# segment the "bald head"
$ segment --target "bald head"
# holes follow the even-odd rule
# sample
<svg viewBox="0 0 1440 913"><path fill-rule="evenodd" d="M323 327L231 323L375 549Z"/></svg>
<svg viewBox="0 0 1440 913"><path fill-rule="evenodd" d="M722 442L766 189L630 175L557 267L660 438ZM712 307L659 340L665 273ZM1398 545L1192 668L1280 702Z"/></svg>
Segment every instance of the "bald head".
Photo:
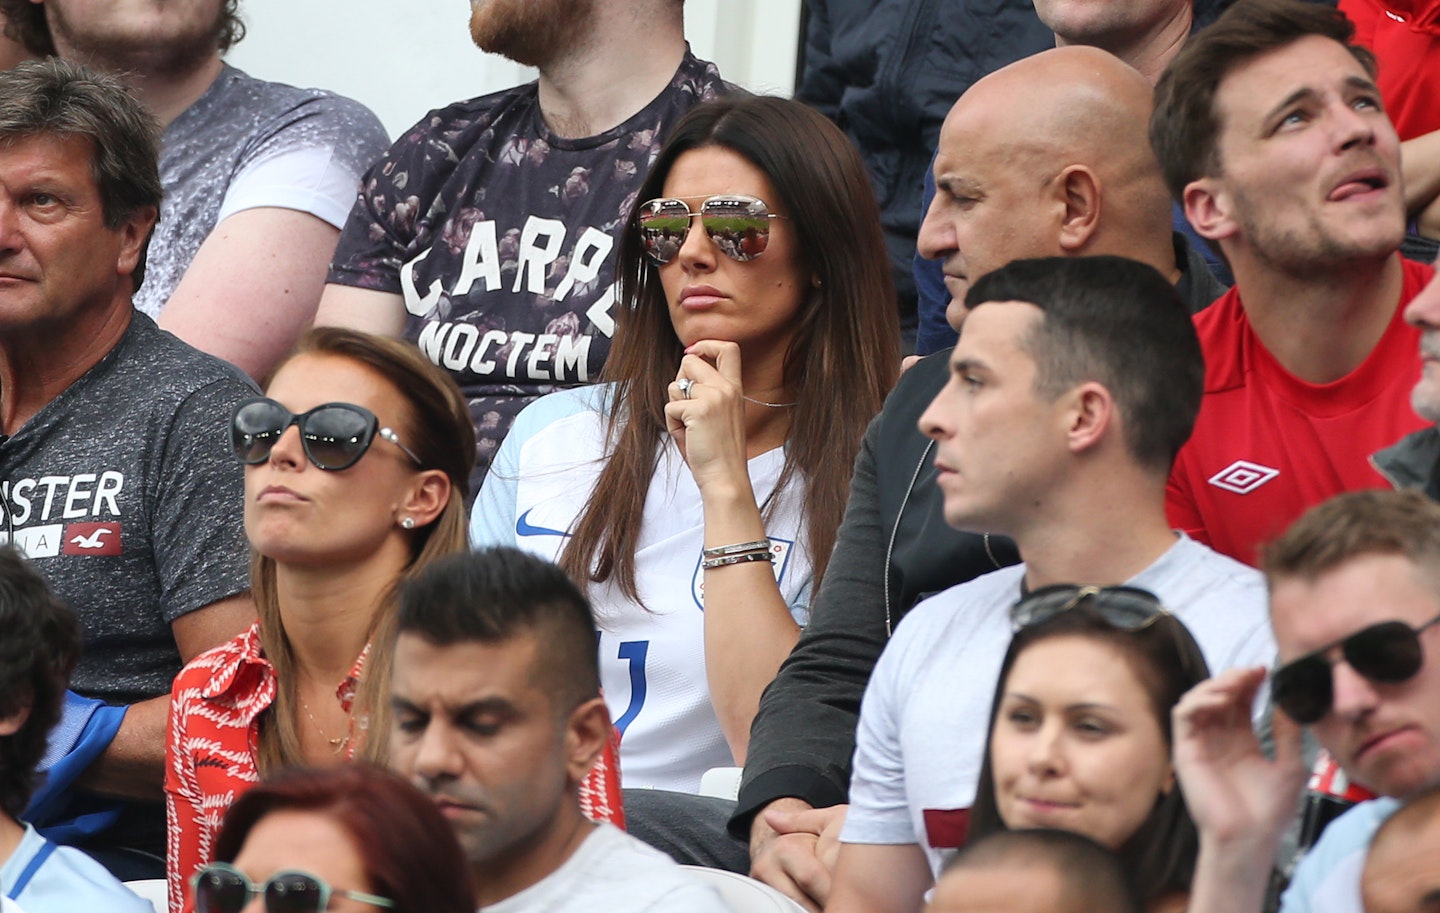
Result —
<svg viewBox="0 0 1440 913"><path fill-rule="evenodd" d="M1115 254L1146 262L1173 280L1178 279L1170 233L1171 204L1147 136L1153 89L1139 73L1109 53L1092 47L1070 46L1046 51L997 70L974 84L954 105L943 126L935 166L937 194L922 228L918 246L923 256L945 259L946 284L954 299L963 300L965 288L981 275L1018 258Z"/></svg>

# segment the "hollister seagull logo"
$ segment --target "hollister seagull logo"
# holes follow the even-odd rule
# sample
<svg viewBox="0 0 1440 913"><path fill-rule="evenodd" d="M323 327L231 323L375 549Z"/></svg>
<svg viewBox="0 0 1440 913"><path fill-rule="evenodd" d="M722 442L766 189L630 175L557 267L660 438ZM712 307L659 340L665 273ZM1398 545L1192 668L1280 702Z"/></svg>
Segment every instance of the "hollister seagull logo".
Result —
<svg viewBox="0 0 1440 913"><path fill-rule="evenodd" d="M76 523L65 526L63 555L118 555L122 553L121 544L121 527L119 523Z"/></svg>
<svg viewBox="0 0 1440 913"><path fill-rule="evenodd" d="M1244 460L1237 460L1229 466L1217 473L1208 480L1209 484L1240 495L1248 494L1279 475L1279 470Z"/></svg>

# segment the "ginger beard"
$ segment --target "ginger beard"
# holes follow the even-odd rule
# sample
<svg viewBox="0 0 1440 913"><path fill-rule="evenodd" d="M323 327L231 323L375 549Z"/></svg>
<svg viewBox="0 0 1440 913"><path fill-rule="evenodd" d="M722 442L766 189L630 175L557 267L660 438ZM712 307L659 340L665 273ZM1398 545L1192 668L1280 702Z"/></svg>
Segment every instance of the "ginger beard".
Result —
<svg viewBox="0 0 1440 913"><path fill-rule="evenodd" d="M541 67L556 56L574 47L588 27L594 7L594 0L472 0L470 26L472 39L479 48L487 52L499 54L523 65Z"/></svg>

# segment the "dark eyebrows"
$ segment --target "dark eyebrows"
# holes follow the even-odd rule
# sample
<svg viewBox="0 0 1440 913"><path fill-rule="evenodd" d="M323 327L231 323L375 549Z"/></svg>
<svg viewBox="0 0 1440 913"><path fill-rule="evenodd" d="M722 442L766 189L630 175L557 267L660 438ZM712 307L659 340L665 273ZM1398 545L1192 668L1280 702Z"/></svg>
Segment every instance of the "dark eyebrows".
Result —
<svg viewBox="0 0 1440 913"><path fill-rule="evenodd" d="M952 374L961 375L977 370L985 370L984 364L972 358L953 359L950 366Z"/></svg>
<svg viewBox="0 0 1440 913"><path fill-rule="evenodd" d="M1317 97L1318 93L1310 87L1302 87L1292 92L1266 113L1262 121L1267 132L1275 120L1287 110L1302 101Z"/></svg>

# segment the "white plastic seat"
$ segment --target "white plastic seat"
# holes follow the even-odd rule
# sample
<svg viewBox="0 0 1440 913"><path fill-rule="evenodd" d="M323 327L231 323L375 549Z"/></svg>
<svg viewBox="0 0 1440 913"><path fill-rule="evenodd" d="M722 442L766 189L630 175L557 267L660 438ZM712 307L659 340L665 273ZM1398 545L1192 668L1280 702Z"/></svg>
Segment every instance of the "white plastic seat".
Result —
<svg viewBox="0 0 1440 913"><path fill-rule="evenodd" d="M124 882L125 886L143 899L149 901L157 913L166 913L168 904L167 889L167 883L165 879L144 879Z"/></svg>

